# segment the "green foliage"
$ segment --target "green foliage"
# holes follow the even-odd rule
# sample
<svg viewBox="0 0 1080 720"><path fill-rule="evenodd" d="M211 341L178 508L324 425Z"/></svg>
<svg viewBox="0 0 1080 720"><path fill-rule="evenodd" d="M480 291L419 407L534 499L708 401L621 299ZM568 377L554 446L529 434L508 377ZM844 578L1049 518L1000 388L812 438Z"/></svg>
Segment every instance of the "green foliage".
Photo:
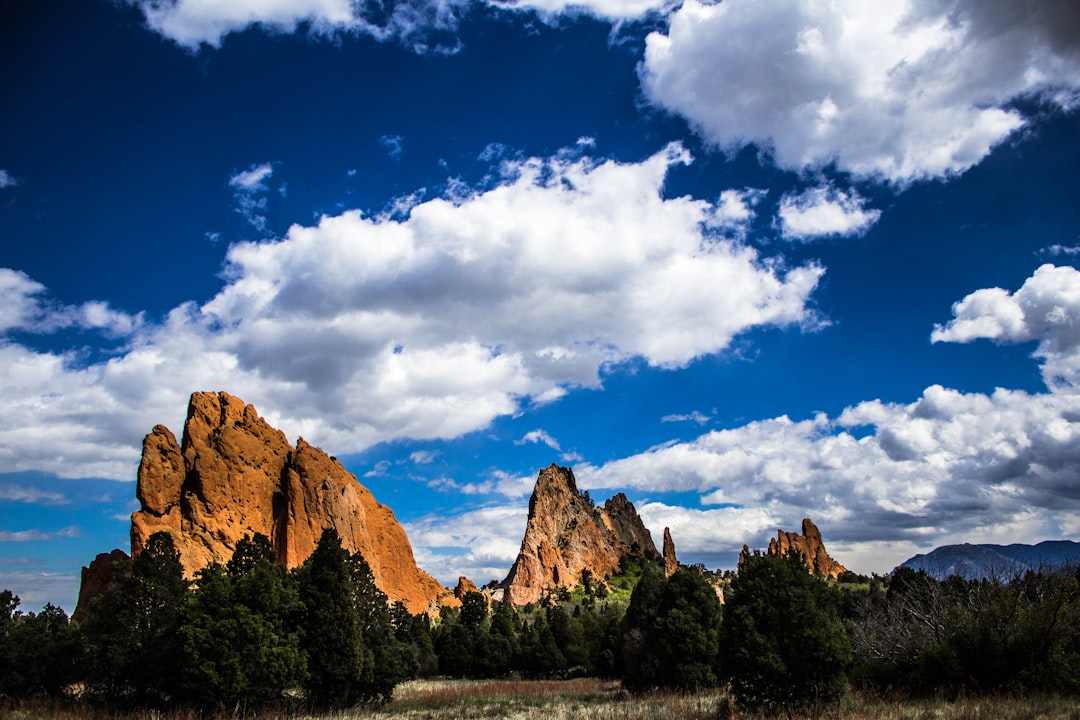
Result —
<svg viewBox="0 0 1080 720"><path fill-rule="evenodd" d="M181 668L180 622L189 591L177 551L169 534L161 531L150 536L145 548L131 563L129 577L91 602L84 630L88 643L89 661L86 668L88 687L91 693L101 695L111 703L130 702L143 706L165 706L175 691Z"/></svg>
<svg viewBox="0 0 1080 720"><path fill-rule="evenodd" d="M299 571L300 595L304 610L301 626L302 645L308 657L308 674L304 687L308 701L317 707L348 707L363 701L389 701L397 683L415 674L417 666L408 643L401 641L396 634L386 596L376 587L370 568L362 556L343 550L336 529L328 528L323 534L316 549Z"/></svg>
<svg viewBox="0 0 1080 720"><path fill-rule="evenodd" d="M634 591L623 622L623 685L629 689L638 691L659 688L694 690L718 685L719 645L722 609L715 591L700 574L684 568L679 569L668 579L658 569L650 565L646 569Z"/></svg>
<svg viewBox="0 0 1080 720"><path fill-rule="evenodd" d="M308 658L308 678L304 684L307 700L317 707L349 707L360 700L366 672L370 672L373 658L363 642L363 632L353 599L350 555L342 547L337 531L330 528L324 531L316 548L299 572L301 600L305 607L302 623L302 642Z"/></svg>
<svg viewBox="0 0 1080 720"><path fill-rule="evenodd" d="M286 691L301 684L305 676L306 659L300 648L299 635L295 628L300 609L297 584L274 559L268 539L260 535L242 538L226 568L213 564L200 571L192 601L186 605L180 630L183 646L179 698L190 704L207 707L263 706L281 701Z"/></svg>
<svg viewBox="0 0 1080 720"><path fill-rule="evenodd" d="M838 700L846 688L846 671L851 661L851 649L845 631L838 618L838 599L835 590L824 581L811 575L801 557L792 553L781 559L756 553L749 557L732 583L723 625L724 673L729 680L736 700L744 706L772 712L820 703L827 704Z"/></svg>
<svg viewBox="0 0 1080 720"><path fill-rule="evenodd" d="M900 568L890 580L888 593L871 593L854 627L853 641L857 660L857 680L874 687L900 687L917 694L1080 692L1080 579L1075 572L1040 573L1030 572L1007 583L994 580L971 581L954 576L940 582L923 572Z"/></svg>
<svg viewBox="0 0 1080 720"><path fill-rule="evenodd" d="M71 622L62 609L48 604L38 613L22 614L16 611L20 599L5 590L0 596L0 694L12 696L43 694L54 697L63 695L67 687L79 678L83 656L83 645L78 626Z"/></svg>

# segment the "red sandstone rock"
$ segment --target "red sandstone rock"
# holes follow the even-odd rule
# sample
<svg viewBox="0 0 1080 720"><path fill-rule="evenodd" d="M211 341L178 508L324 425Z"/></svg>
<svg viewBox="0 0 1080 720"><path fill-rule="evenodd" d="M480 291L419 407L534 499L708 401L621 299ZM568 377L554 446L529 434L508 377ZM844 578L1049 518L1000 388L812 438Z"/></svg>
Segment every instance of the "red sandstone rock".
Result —
<svg viewBox="0 0 1080 720"><path fill-rule="evenodd" d="M676 556L674 543L669 528L665 526L663 537L663 557L665 576L669 577L675 573L678 568L679 564Z"/></svg>
<svg viewBox="0 0 1080 720"><path fill-rule="evenodd" d="M781 557L790 552L799 553L810 569L811 573L822 577L835 578L848 571L845 567L828 555L818 529L811 519L807 518L802 521L802 534L778 530L777 538L771 539L767 551L770 556ZM744 545L739 560L740 567L749 555L748 547Z"/></svg>
<svg viewBox="0 0 1080 720"><path fill-rule="evenodd" d="M293 449L283 432L268 425L252 406L226 393L199 392L192 395L180 445L170 431L159 424L144 440L136 493L142 508L132 515L131 540L133 556L139 554L152 533L166 530L173 538L188 577L211 562L227 562L241 537L258 533L268 536L280 561L289 568L301 565L313 551L324 529L335 526L347 551L362 553L370 566L377 586L393 601L403 601L412 613L435 610L449 591L415 565L411 544L390 509L379 502L338 462L300 438Z"/></svg>
<svg viewBox="0 0 1080 720"><path fill-rule="evenodd" d="M602 508L596 508L585 494L578 491L573 473L570 469L553 465L540 471L530 502L526 532L517 558L502 586L504 599L518 606L537 601L547 589L576 587L586 569L596 578L604 579L619 571L621 559L643 557L659 560L660 556L651 537L630 501L621 493L608 500Z"/></svg>
<svg viewBox="0 0 1080 720"><path fill-rule="evenodd" d="M130 575L129 556L123 550L115 549L109 553L100 553L88 566L82 568L79 597L72 618L76 623L82 624L87 618L90 600L104 592Z"/></svg>

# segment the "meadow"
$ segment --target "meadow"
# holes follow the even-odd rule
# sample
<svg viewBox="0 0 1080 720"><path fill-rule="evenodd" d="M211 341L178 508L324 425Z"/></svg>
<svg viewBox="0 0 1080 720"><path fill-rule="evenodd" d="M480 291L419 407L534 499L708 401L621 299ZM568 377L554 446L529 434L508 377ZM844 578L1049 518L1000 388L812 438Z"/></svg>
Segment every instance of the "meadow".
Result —
<svg viewBox="0 0 1080 720"><path fill-rule="evenodd" d="M277 710L265 714L240 707L224 709L216 717L278 720L464 720L495 718L506 720L732 720L762 716L741 712L723 689L686 694L676 693L631 694L623 690L619 682L591 679L555 680L411 680L398 687L390 704L364 705L339 711L315 714ZM852 692L835 707L780 715L788 720L817 719L850 720L1080 720L1080 699L1056 697L981 697L950 699L883 699ZM0 707L2 720L36 720L43 717L58 720L201 720L206 717L193 711L159 712L142 710L128 714L96 711L85 705L67 706L53 702L28 701Z"/></svg>

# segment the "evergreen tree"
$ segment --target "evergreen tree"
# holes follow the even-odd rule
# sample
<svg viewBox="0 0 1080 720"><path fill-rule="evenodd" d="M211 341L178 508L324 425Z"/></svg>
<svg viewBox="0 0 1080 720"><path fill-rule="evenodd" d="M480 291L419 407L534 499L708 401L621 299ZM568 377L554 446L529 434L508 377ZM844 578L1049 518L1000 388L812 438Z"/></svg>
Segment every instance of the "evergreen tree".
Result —
<svg viewBox="0 0 1080 720"><path fill-rule="evenodd" d="M520 638L518 654L513 664L523 676L531 678L551 677L559 674L566 668L566 662L556 643L550 627L544 615L540 613L534 621L524 626Z"/></svg>
<svg viewBox="0 0 1080 720"><path fill-rule="evenodd" d="M299 596L295 581L275 559L268 539L260 535L242 538L226 568L213 564L200 571L193 600L187 608L181 628L184 657L182 677L184 697L190 702L203 706L263 705L280 701L285 691L302 683L306 666L295 625L299 608Z"/></svg>
<svg viewBox="0 0 1080 720"><path fill-rule="evenodd" d="M55 697L61 696L72 683L79 679L83 656L83 645L78 626L70 622L66 614L61 608L48 604L38 613L22 614L15 612L19 600L6 591L0 598L0 626L7 626L0 633L0 655L3 659L0 674L0 694L23 697L40 693Z"/></svg>
<svg viewBox="0 0 1080 720"><path fill-rule="evenodd" d="M669 578L665 578L657 567L648 566L633 593L623 621L623 684L632 691L659 688L694 690L719 684L719 643L721 620L721 607L715 591L701 575L689 569L681 568Z"/></svg>
<svg viewBox="0 0 1080 720"><path fill-rule="evenodd" d="M851 660L851 648L844 629L837 616L839 602L834 591L821 578L813 577L800 556L793 553L781 558L754 553L742 566L732 583L723 625L724 668L737 701L744 706L772 711L836 701L846 689L845 672Z"/></svg>
<svg viewBox="0 0 1080 720"><path fill-rule="evenodd" d="M130 564L130 575L121 567L119 575L126 578L91 602L84 629L89 655L86 668L89 692L104 696L112 705L126 700L142 706L167 704L176 690L181 668L179 635L180 619L189 595L188 583L184 578L180 557L170 534L158 531L149 538L145 547Z"/></svg>
<svg viewBox="0 0 1080 720"><path fill-rule="evenodd" d="M305 609L302 625L302 642L308 658L308 676L304 686L308 701L317 707L348 707L359 701L365 673L370 673L373 658L363 641L363 632L354 603L349 553L343 549L337 532L332 526L324 531L315 550L299 571L300 597Z"/></svg>
<svg viewBox="0 0 1080 720"><path fill-rule="evenodd" d="M417 669L415 658L410 654L408 645L400 640L395 633L387 597L376 585L370 567L360 553L350 555L349 564L353 605L357 615L364 645L371 654L372 662L365 674L359 692L361 700L389 702L396 684L415 676Z"/></svg>

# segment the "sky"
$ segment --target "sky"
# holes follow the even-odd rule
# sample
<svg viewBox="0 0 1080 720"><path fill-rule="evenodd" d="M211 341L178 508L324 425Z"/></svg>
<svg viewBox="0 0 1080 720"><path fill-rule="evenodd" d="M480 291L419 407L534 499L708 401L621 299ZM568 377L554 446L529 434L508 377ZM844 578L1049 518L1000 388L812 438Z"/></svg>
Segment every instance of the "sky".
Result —
<svg viewBox="0 0 1080 720"><path fill-rule="evenodd" d="M565 464L597 501L625 491L657 541L670 526L681 562L731 569L743 544L754 547L812 517L833 556L858 573L885 573L912 555L954 542L1031 543L1080 535L1080 8L1069 0L684 0L234 0L40 0L0 10L0 304L0 582L34 612L47 602L73 609L82 565L127 541L142 437L160 422L180 434L190 392L221 389L252 403L268 422L337 456L404 524L420 566L451 587L464 574L479 584L505 577L522 541L530 491L542 466Z"/></svg>

